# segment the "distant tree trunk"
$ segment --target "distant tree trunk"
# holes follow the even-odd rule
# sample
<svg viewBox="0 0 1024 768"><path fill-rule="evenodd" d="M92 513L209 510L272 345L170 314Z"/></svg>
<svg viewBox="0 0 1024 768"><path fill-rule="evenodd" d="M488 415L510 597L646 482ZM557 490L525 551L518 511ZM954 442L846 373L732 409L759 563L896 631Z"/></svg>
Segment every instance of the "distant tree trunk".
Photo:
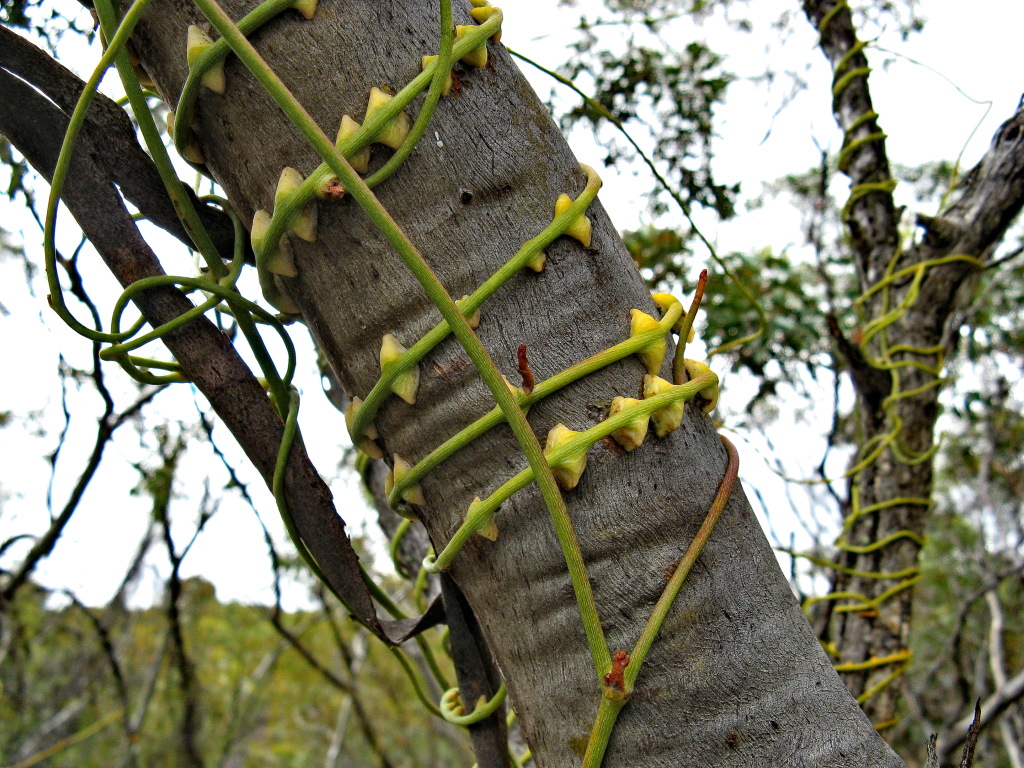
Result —
<svg viewBox="0 0 1024 768"><path fill-rule="evenodd" d="M721 522L685 585L638 680L637 692L619 718L605 766L731 765L897 766L900 761L881 740L843 686L799 609L742 492L737 487ZM551 220L558 193L579 194L583 177L556 127L500 46L491 44L489 67L463 71L459 90L442 101L427 136L402 169L376 192L455 297L470 292ZM498 511L499 540L470 542L451 571L481 624L539 766L578 766L601 696L557 540L537 491L531 486ZM704 518L725 469L725 454L708 418L690 406L682 429L624 455L612 445L595 446L581 484L566 496L612 651L631 648L665 583L667 568L681 556ZM630 308L655 311L649 295L600 204L589 209L595 228L592 249L562 237L549 250L546 271L519 273L483 307L479 336L501 369L514 380L516 350L524 343L538 381L628 337ZM407 347L438 321L438 315L392 250L351 200L319 204L319 237L315 243L293 242L300 276L287 286L348 394L365 397L380 372L377 357L383 334L394 333ZM253 42L330 136L345 113L361 121L371 86L401 86L419 72L420 56L437 50L438 16L435 2L324 0L312 22L288 12L252 35ZM286 165L308 174L320 162L234 57L228 59L226 95L203 92L194 130L210 169L244 220L272 206L277 177ZM494 404L457 343L448 339L421 364L422 382L415 408L393 398L375 420L386 452L415 460ZM448 540L474 496L485 496L526 463L508 429L499 427L454 457L424 482L426 528L438 549ZM185 34L198 15L185 0L157 0L132 39L143 65L171 105L176 103L186 72ZM640 361L629 358L532 407L529 419L541 437L558 421L579 430L597 423L614 395L636 395L644 372ZM241 2L225 6L235 19L244 11ZM457 23L471 23L460 3Z"/></svg>
<svg viewBox="0 0 1024 768"><path fill-rule="evenodd" d="M838 561L848 572L835 572L831 591L845 596L827 603L817 618L819 635L827 646L836 648L847 684L879 728L894 723L903 681L895 676L907 665L912 601L918 556L930 508L934 435L944 356L955 349L962 310L971 299L979 263L986 263L1024 202L1024 111L1019 110L1001 127L983 161L960 180L955 193L937 218L918 216L916 225L924 231L918 242L901 241L884 141L868 90L868 66L845 2L808 0L803 5L810 22L821 31L821 47L834 68L834 114L845 135L840 168L851 179L851 197L843 216L851 237L860 291L868 297L863 303L862 339L845 339L836 325L834 334L845 357L858 398L860 456L855 459L856 472L851 477L851 500ZM891 323L882 320L891 311Z"/></svg>

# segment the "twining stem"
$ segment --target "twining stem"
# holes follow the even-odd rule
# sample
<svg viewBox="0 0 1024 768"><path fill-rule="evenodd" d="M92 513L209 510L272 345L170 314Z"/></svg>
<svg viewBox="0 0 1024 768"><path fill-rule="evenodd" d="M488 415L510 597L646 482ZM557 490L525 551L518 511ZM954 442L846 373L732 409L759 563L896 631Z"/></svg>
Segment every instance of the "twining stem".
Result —
<svg viewBox="0 0 1024 768"><path fill-rule="evenodd" d="M728 461L724 475L705 519L684 555L676 565L672 575L646 623L629 657L624 670L621 689L606 686L583 761L583 768L599 768L619 712L628 700L647 654L652 646L679 591L714 530L725 508L737 479L739 461L736 449L726 437L719 435L728 455Z"/></svg>
<svg viewBox="0 0 1024 768"><path fill-rule="evenodd" d="M174 122L175 128L172 139L179 154L184 154L191 136L191 127L203 75L219 62L223 61L230 52L229 46L222 40L216 40L193 61L179 98ZM262 26L281 13L294 5L294 0L265 0L236 23L238 27L244 34L249 34Z"/></svg>
<svg viewBox="0 0 1024 768"><path fill-rule="evenodd" d="M725 473L705 519L686 552L677 565L664 591L655 606L630 656L630 663L625 672L624 679L626 692L631 692L642 664L660 629L674 600L722 515L738 476L739 457L735 447L725 436L718 435L727 452L728 461Z"/></svg>
<svg viewBox="0 0 1024 768"><path fill-rule="evenodd" d="M766 335L767 316L763 307L750 290L729 267L719 254L714 246L697 226L692 217L689 205L661 173L651 158L647 155L628 131L622 121L613 114L602 104L579 88L573 81L529 58L511 49L511 54L569 88L584 100L589 108L595 111L614 126L632 146L662 188L673 200L681 211L694 232L708 250L710 255L741 292L758 314L759 328L755 332L733 340L719 346L708 353L709 358Z"/></svg>
<svg viewBox="0 0 1024 768"><path fill-rule="evenodd" d="M667 308L658 328L643 332L598 353L558 373L536 385L530 393L521 397L521 405L525 409L574 382L638 351L669 332L682 314L679 302L674 300ZM402 497L401 493L419 482L425 475L459 450L504 421L503 412L495 408L434 449L397 481L389 496L389 504L398 504Z"/></svg>
<svg viewBox="0 0 1024 768"><path fill-rule="evenodd" d="M644 400L608 418L575 436L547 454L547 460L551 466L557 466L564 460L590 447L598 441L638 419L642 418L682 400L688 400L702 390L717 383L717 377L713 373L697 376L686 384L676 387L669 391ZM425 558L423 567L429 572L437 572L450 567L456 555L476 531L482 527L503 502L534 480L534 471L532 467L528 467L515 475L474 508L441 553L435 557L429 555Z"/></svg>
<svg viewBox="0 0 1024 768"><path fill-rule="evenodd" d="M85 120L89 104L97 91L98 85L129 37L151 0L137 0L129 9L116 33L109 40L107 48L86 84L76 107L71 116L53 172L44 223L43 246L50 305L72 330L90 340L98 342L119 342L128 337L123 334L110 334L84 325L73 316L64 304L60 282L56 267L55 227L60 195L70 169L72 157L72 149Z"/></svg>
<svg viewBox="0 0 1024 768"><path fill-rule="evenodd" d="M154 121L147 102L126 50L120 50L117 54L115 63L138 126L153 161L175 210L193 243L202 255L212 276L218 280L224 277L227 271L217 250L178 178ZM116 15L110 0L97 0L95 8L105 35L117 27Z"/></svg>
<svg viewBox="0 0 1024 768"><path fill-rule="evenodd" d="M114 33L116 18L109 0L98 0L97 11L109 41L108 48L83 91L70 122L57 164L59 169L66 153L68 158L96 88L111 60L115 61L130 103L157 170L186 230L203 256L211 275L223 290L217 292L228 304L259 365L283 419L286 413L291 373L282 380L250 313L255 305L241 299L232 288L240 268L242 252L241 227L235 221L235 251L232 266L227 268L200 220L195 208L174 171L124 47L126 40L149 0L139 0L131 7ZM211 308L209 300L195 310L146 335L153 338L180 326ZM119 355L117 360L129 374L141 380L154 381L180 380L180 376L156 377L138 370L127 355ZM83 327L68 314L66 318L60 311L64 302L54 294L55 269L50 287L54 308L79 333ZM128 332L107 334L106 340L117 344L134 335L141 325L136 323ZM62 191L65 175L58 176L55 169L50 202ZM47 224L51 231L44 231L44 251L49 234L51 249L56 210L54 204L52 221L48 207ZM283 330L278 323L275 328L285 339L291 361L295 357ZM51 274L49 256L46 271ZM120 310L115 306L115 319ZM266 315L261 309L257 314Z"/></svg>
<svg viewBox="0 0 1024 768"><path fill-rule="evenodd" d="M255 253L261 288L271 302L278 291L267 270L266 261L291 221L332 177L339 177L322 155L325 162L308 176L295 191L275 207L271 224L264 238L266 247ZM337 151L347 159L365 147L420 93L431 84L440 71L445 77L449 70L440 70L440 57L432 62L403 88L384 106L372 114L356 132L337 145ZM454 44L451 53L451 61L455 61L499 30L503 16L499 12ZM293 114L282 106L283 110L290 120L302 119L297 113ZM365 185L372 188L374 177L370 178Z"/></svg>
<svg viewBox="0 0 1024 768"><path fill-rule="evenodd" d="M596 196L602 182L590 166L580 165L587 177L586 187L566 211L559 215L537 235L523 244L515 254L468 297L458 303L463 315L469 317L514 274L520 270L566 230L571 223L581 216ZM391 385L400 376L416 364L451 332L446 322L441 322L418 341L392 366L382 374L355 415L350 432L354 443L358 445L375 414L383 402L391 393Z"/></svg>

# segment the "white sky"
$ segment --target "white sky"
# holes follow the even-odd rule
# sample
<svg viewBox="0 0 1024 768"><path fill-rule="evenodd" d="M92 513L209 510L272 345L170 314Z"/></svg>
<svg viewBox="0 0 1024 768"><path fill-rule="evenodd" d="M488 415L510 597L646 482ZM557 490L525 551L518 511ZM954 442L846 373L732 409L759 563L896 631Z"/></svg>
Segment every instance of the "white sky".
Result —
<svg viewBox="0 0 1024 768"><path fill-rule="evenodd" d="M951 0L929 0L927 30L904 43L893 33L881 32L875 44L902 55L871 75L871 88L892 161L909 165L963 155L967 168L986 150L995 129L1015 108L1021 95L1019 30L1024 26L1024 3L978 0L968 6ZM818 164L818 145L836 152L842 141L829 110L831 74L809 26L798 14L783 46L774 41L766 52L759 36L724 37L721 24L711 23L700 33L681 23L677 34L682 46L695 34L706 35L712 48L732 51L725 68L745 77L759 74L768 55L776 69L802 72L811 86L775 117L787 85L771 90L743 78L731 87L728 103L719 111L716 169L720 182L742 181L745 195L758 195L761 182ZM0 260L0 304L12 313L0 316L0 352L7 363L0 384L0 408L30 418L0 431L0 493L6 494L0 512L0 542L15 533L40 533L48 524L43 500L48 476L46 456L54 448L62 423L56 365L61 352L76 366L88 366L88 345L60 324L45 307L45 288L36 281L37 296L28 298L19 262ZM148 518L149 502L128 493L139 481L132 462L151 462L152 437L141 438L127 425L108 452L107 460L52 557L40 566L35 577L49 586L70 588L88 603L104 602L120 578ZM220 598L262 602L270 599L268 562L260 528L236 495L220 493L225 475L215 470L211 491L224 502L185 562L185 575L201 574L216 583ZM584 6L551 8L551 2L527 1L506 4L504 43L554 68L567 59L575 22ZM346 436L342 417L325 404L308 349L300 362L304 432L316 465L325 476L334 477ZM740 217L735 225L708 224L707 234L725 252L772 246L777 252L800 242L799 217L778 205ZM99 402L95 395L71 393L72 432L57 474L55 505L61 506L88 452ZM620 228L634 228L648 220L641 201L649 180L605 169L602 199ZM780 507L785 507L785 487L757 455L767 448L756 438L742 448L744 482ZM195 405L190 387L178 386L149 411L148 429L166 419L193 419ZM339 510L352 528L368 514L350 477L333 482ZM201 488L178 486L178 547L187 542ZM269 493L249 471L250 489L277 542L285 540ZM32 222L13 219L13 208L0 206L0 216L8 230L22 228L30 254L39 263L38 230ZM605 155L582 130L570 137L580 159L598 166ZM112 279L96 271L88 279L101 308L111 306L116 295ZM189 451L184 475L202 476L215 460L204 447ZM771 20L798 4L759 0L757 10ZM108 365L107 382L126 405L124 374ZM810 412L799 429L802 446L823 430ZM552 89L542 74L526 72L543 97ZM784 515L772 521L786 539L795 522ZM26 549L16 545L0 564L9 569ZM729 382L739 403L750 383ZM69 252L77 243L64 227L61 248ZM992 102L990 111L959 93L951 82L977 102ZM221 444L236 460L239 454L227 438ZM869 48L867 54L876 67L883 54ZM151 560L164 573L159 547ZM800 500L804 491L789 489Z"/></svg>

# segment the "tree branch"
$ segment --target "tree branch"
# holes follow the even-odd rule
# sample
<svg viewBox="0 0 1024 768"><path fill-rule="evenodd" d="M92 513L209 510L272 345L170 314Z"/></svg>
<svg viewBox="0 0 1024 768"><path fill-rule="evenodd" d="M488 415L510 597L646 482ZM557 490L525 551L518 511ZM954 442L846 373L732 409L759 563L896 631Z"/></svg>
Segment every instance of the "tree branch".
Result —
<svg viewBox="0 0 1024 768"><path fill-rule="evenodd" d="M106 96L98 93L92 102L80 139L78 152L86 153L98 166L103 168L122 193L149 220L190 247L194 246L180 221L154 164L138 142L134 128L126 112ZM20 109L34 122L38 133L53 137L62 136L66 132L67 116L73 111L84 86L84 82L44 52L6 28L0 27L0 66L44 93L52 102L36 94L29 104L0 88L0 110ZM220 254L231 254L234 240L233 227L229 217L217 208L201 203L189 187L182 185ZM53 164L47 167L36 166L37 170L49 179ZM247 259L252 263L251 246L246 242Z"/></svg>
<svg viewBox="0 0 1024 768"><path fill-rule="evenodd" d="M162 338L186 374L209 401L267 483L271 487L284 426L262 388L225 335L204 317ZM356 555L333 504L331 492L311 463L298 440L290 452L284 485L299 532L335 590L358 619L386 641L397 643L408 633L410 620L397 626L378 620L371 598L363 582ZM125 287L142 278L165 275L156 257L139 232L106 174L86 152L76 152L62 197L115 277ZM40 115L50 115L48 124L53 127L53 106L21 80L0 69L0 129L37 170L48 178L60 150L59 134L40 129ZM168 287L143 292L134 300L144 318L153 327L163 325L194 307L178 288Z"/></svg>
<svg viewBox="0 0 1024 768"><path fill-rule="evenodd" d="M978 721L979 729L984 729L1004 712L1010 705L1024 698L1024 669L1015 676L1007 680L1005 685L997 688L981 705L981 715ZM973 713L964 717L945 733L940 736L937 749L940 755L949 757L956 748L965 742L969 735L974 718Z"/></svg>
<svg viewBox="0 0 1024 768"><path fill-rule="evenodd" d="M852 191L863 190L864 194L851 202L844 212L844 219L850 231L862 287L876 283L898 247L898 214L893 203L891 187L887 187L891 177L885 146L886 135L880 129L868 85L869 65L862 51L865 45L857 36L846 0L804 0L804 12L820 33L820 46L834 68L832 113L844 134L843 147L840 153L839 169L850 177Z"/></svg>

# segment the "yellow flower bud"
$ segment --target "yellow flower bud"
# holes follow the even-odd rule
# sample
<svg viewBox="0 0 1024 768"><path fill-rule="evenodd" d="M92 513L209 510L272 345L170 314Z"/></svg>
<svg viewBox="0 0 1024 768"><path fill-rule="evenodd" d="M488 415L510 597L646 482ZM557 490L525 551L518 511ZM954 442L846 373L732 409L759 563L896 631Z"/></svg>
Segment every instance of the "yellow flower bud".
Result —
<svg viewBox="0 0 1024 768"><path fill-rule="evenodd" d="M309 20L313 18L317 9L318 4L318 0L296 0L292 7L296 9L305 19Z"/></svg>
<svg viewBox="0 0 1024 768"><path fill-rule="evenodd" d="M379 435L376 429L371 423L366 428L363 436L356 445L358 449L375 459L383 459L383 453L380 448L374 441ZM353 423L356 415L364 403L360 397L354 397L345 410L345 417L346 425L351 436Z"/></svg>
<svg viewBox="0 0 1024 768"><path fill-rule="evenodd" d="M191 68L194 64L196 60L213 42L209 35L199 27L195 25L189 25L187 32L187 42L186 57L188 66Z"/></svg>
<svg viewBox="0 0 1024 768"><path fill-rule="evenodd" d="M289 230L297 236L308 242L315 242L317 235L317 220L315 203L310 202L289 224ZM274 206L276 211L285 200L297 191L304 178L298 170L285 166L280 175L275 195Z"/></svg>
<svg viewBox="0 0 1024 768"><path fill-rule="evenodd" d="M390 496L394 488L411 469L411 465L398 454L393 454L393 468L385 480L385 495ZM426 502L420 483L417 483L401 491L401 498L407 503L424 506Z"/></svg>
<svg viewBox="0 0 1024 768"><path fill-rule="evenodd" d="M502 375L502 378L524 413L528 411L529 406L524 403L528 395L524 388L515 386L506 376Z"/></svg>
<svg viewBox="0 0 1024 768"><path fill-rule="evenodd" d="M438 59L438 55L426 55L421 57L421 70L426 70L431 63ZM442 89L442 96L446 96L450 93L453 82L450 71Z"/></svg>
<svg viewBox="0 0 1024 768"><path fill-rule="evenodd" d="M499 531L494 518L494 513L492 512L476 531L477 534L490 541L496 541L499 535ZM473 518L478 509L483 505L480 497L475 497L467 511L466 518Z"/></svg>
<svg viewBox="0 0 1024 768"><path fill-rule="evenodd" d="M471 9L469 13L472 18L479 24L483 23L496 13L500 12L499 8L492 6L488 5L478 6ZM501 27L489 38L495 43L500 42L501 36Z"/></svg>
<svg viewBox="0 0 1024 768"><path fill-rule="evenodd" d="M357 173L363 174L367 173L371 151L369 144L346 159ZM355 120L348 115L343 115L335 143L339 145L358 131L361 127L360 123Z"/></svg>
<svg viewBox="0 0 1024 768"><path fill-rule="evenodd" d="M664 336L658 336L645 347L636 353L643 361L647 368L649 374L657 374L661 367L667 347L667 342ZM631 309L630 338L635 337L640 334L660 327L658 321L648 314L638 309Z"/></svg>
<svg viewBox="0 0 1024 768"><path fill-rule="evenodd" d="M408 370L400 374L394 381L391 386L392 391L408 404L415 404L420 377L419 366L415 365ZM394 335L389 333L383 337L380 353L380 363L382 374L386 374L401 358L407 351Z"/></svg>
<svg viewBox="0 0 1024 768"><path fill-rule="evenodd" d="M152 80L147 72L143 69L137 56L130 46L126 48L132 66L140 85L145 88L155 89L156 85Z"/></svg>
<svg viewBox="0 0 1024 768"><path fill-rule="evenodd" d="M625 426L613 432L611 436L624 450L631 451L641 444L645 438L648 430L649 416L644 415L638 417ZM614 397L610 407L609 416L615 415L641 402L635 398L623 397Z"/></svg>
<svg viewBox="0 0 1024 768"><path fill-rule="evenodd" d="M544 453L548 461L557 484L564 490L570 490L576 487L586 467L588 446L584 446L553 464L550 457L553 451L564 445L580 433L567 428L564 424L559 423L548 432Z"/></svg>
<svg viewBox="0 0 1024 768"><path fill-rule="evenodd" d="M194 142L190 140L185 143L180 155L189 162L197 165L201 165L205 163L205 157ZM169 137L177 144L175 114L173 110L167 113L166 122Z"/></svg>
<svg viewBox="0 0 1024 768"><path fill-rule="evenodd" d="M576 239L586 248L590 248L592 233L592 226L589 218L584 215L580 215L577 219L572 222L563 233ZM555 206L555 217L568 210L573 201L568 195L563 193L557 198Z"/></svg>
<svg viewBox="0 0 1024 768"><path fill-rule="evenodd" d="M479 327L481 316L480 308L478 307L472 314L466 318L470 328L475 330ZM455 302L456 306L461 310L464 304L468 299L469 295L465 295Z"/></svg>
<svg viewBox="0 0 1024 768"><path fill-rule="evenodd" d="M260 209L255 212L251 230L251 243L253 251L258 254L262 254L265 249L269 249L265 264L270 273L296 278L298 274L290 244L283 238L272 248L265 240L273 218L267 211Z"/></svg>
<svg viewBox="0 0 1024 768"><path fill-rule="evenodd" d="M488 57L486 42L482 42L480 46L471 50L464 55L461 59L464 63L474 67L481 68L487 65ZM455 41L457 42L465 37L470 32L475 29L475 25L456 25Z"/></svg>
<svg viewBox="0 0 1024 768"><path fill-rule="evenodd" d="M672 294L661 292L651 294L652 299L656 305L663 313L673 306L680 303L678 299Z"/></svg>
<svg viewBox="0 0 1024 768"><path fill-rule="evenodd" d="M700 362L688 359L684 359L684 366L691 380L699 376L706 374L710 374L713 378L713 383L700 390L698 394L707 401L702 410L706 414L711 413L717 406L720 393L719 382L718 378L705 363Z"/></svg>
<svg viewBox="0 0 1024 768"><path fill-rule="evenodd" d="M186 57L189 68L193 66L196 59L208 48L213 45L213 41L199 26L192 25L188 28ZM200 79L201 85L219 94L223 94L226 89L226 80L224 68L224 60L221 59L202 75Z"/></svg>
<svg viewBox="0 0 1024 768"><path fill-rule="evenodd" d="M653 422L656 434L660 439L680 427L684 412L685 400L678 400L670 405L653 413L650 418ZM646 399L672 390L675 385L660 377L649 374L644 376L644 398Z"/></svg>
<svg viewBox="0 0 1024 768"><path fill-rule="evenodd" d="M544 270L546 265L547 257L545 252L542 251L526 263L526 266L533 271L538 273Z"/></svg>
<svg viewBox="0 0 1024 768"><path fill-rule="evenodd" d="M411 127L411 119L405 112L401 112L375 136L374 141L385 145L395 150L400 148L409 134ZM395 97L378 88L371 88L364 122L369 120L373 114L388 104Z"/></svg>
<svg viewBox="0 0 1024 768"><path fill-rule="evenodd" d="M276 290L276 295L271 303L282 313L296 315L301 314L301 309L291 296L281 276L274 274L273 280Z"/></svg>

